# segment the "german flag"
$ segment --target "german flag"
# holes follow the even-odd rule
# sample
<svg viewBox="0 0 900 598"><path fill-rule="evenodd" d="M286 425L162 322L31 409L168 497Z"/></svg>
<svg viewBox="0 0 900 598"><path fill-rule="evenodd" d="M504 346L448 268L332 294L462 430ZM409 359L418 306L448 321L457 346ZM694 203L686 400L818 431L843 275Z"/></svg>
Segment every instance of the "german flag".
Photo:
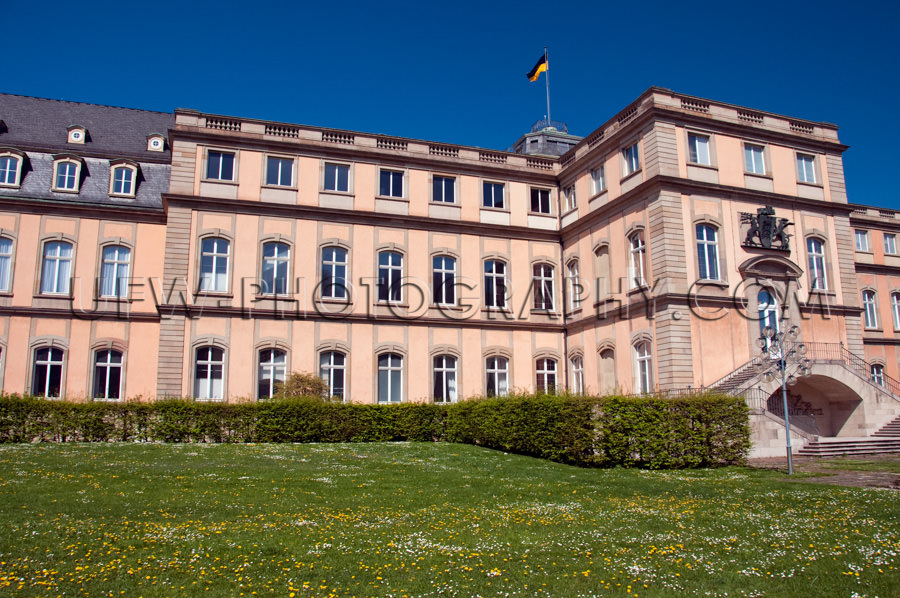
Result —
<svg viewBox="0 0 900 598"><path fill-rule="evenodd" d="M535 65L527 75L528 79L532 82L536 82L541 73L548 70L548 66L546 54L544 54L540 58Z"/></svg>

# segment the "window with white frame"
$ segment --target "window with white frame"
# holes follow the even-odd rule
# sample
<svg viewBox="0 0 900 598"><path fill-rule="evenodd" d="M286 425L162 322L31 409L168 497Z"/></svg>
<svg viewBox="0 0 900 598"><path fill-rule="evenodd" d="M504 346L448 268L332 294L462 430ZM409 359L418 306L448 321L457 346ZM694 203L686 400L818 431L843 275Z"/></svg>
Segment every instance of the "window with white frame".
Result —
<svg viewBox="0 0 900 598"><path fill-rule="evenodd" d="M127 247L116 245L108 245L103 247L100 277L100 297L107 298L124 298L128 296L131 250Z"/></svg>
<svg viewBox="0 0 900 598"><path fill-rule="evenodd" d="M118 400L121 396L123 355L121 351L110 349L95 351L94 366L93 387L92 398L103 400Z"/></svg>
<svg viewBox="0 0 900 598"><path fill-rule="evenodd" d="M797 153L797 163L798 181L806 183L814 184L817 182L815 168L815 156Z"/></svg>
<svg viewBox="0 0 900 598"><path fill-rule="evenodd" d="M604 165L600 165L590 171L592 187L592 193L596 195L596 194L600 193L606 189L605 170Z"/></svg>
<svg viewBox="0 0 900 598"><path fill-rule="evenodd" d="M455 177L434 175L432 179L432 201L440 203L455 204Z"/></svg>
<svg viewBox="0 0 900 598"><path fill-rule="evenodd" d="M531 188L530 192L531 196L531 211L536 213L547 214L551 214L551 194L549 189Z"/></svg>
<svg viewBox="0 0 900 598"><path fill-rule="evenodd" d="M568 262L566 270L567 288L569 303L569 308L574 311L581 307L581 295L583 288L580 281L579 270L579 263L577 259L573 259Z"/></svg>
<svg viewBox="0 0 900 598"><path fill-rule="evenodd" d="M343 299L348 297L347 276L348 255L345 249L338 247L324 247L322 251L321 270L321 294L322 298Z"/></svg>
<svg viewBox="0 0 900 598"><path fill-rule="evenodd" d="M13 253L13 243L12 239L5 237L0 237L0 292L9 292L11 289L11 285L13 261L12 259Z"/></svg>
<svg viewBox="0 0 900 598"><path fill-rule="evenodd" d="M402 402L402 378L403 356L393 353L386 353L378 356L378 380L377 397L379 403L397 403Z"/></svg>
<svg viewBox="0 0 900 598"><path fill-rule="evenodd" d="M452 403L457 401L457 358L451 355L438 355L433 358L433 398L436 403Z"/></svg>
<svg viewBox="0 0 900 598"><path fill-rule="evenodd" d="M862 230L856 229L854 232L855 245L856 251L863 252L870 252L869 235L868 230Z"/></svg>
<svg viewBox="0 0 900 598"><path fill-rule="evenodd" d="M323 186L324 190L328 191L349 192L349 181L350 165L342 164L325 163L324 168L324 177Z"/></svg>
<svg viewBox="0 0 900 598"><path fill-rule="evenodd" d="M214 399L222 399L224 395L224 349L212 346L206 346L195 349L194 398L207 400Z"/></svg>
<svg viewBox="0 0 900 598"><path fill-rule="evenodd" d="M584 393L584 364L583 357L577 355L570 358L570 373L571 377L570 390L573 394L577 394L579 395Z"/></svg>
<svg viewBox="0 0 900 598"><path fill-rule="evenodd" d="M504 185L505 184L485 181L483 184L483 207L488 208L505 209L504 196Z"/></svg>
<svg viewBox="0 0 900 598"><path fill-rule="evenodd" d="M383 169L380 172L380 178L379 195L386 197L403 197L403 172Z"/></svg>
<svg viewBox="0 0 900 598"><path fill-rule="evenodd" d="M634 344L635 374L635 392L642 394L646 394L652 392L653 388L652 375L652 354L650 348L650 343L646 341L642 341Z"/></svg>
<svg viewBox="0 0 900 598"><path fill-rule="evenodd" d="M870 329L877 329L878 327L876 296L875 292L871 290L864 290L862 293L865 328Z"/></svg>
<svg viewBox="0 0 900 598"><path fill-rule="evenodd" d="M533 267L533 309L551 311L554 309L554 270L552 266L548 264L535 264Z"/></svg>
<svg viewBox="0 0 900 598"><path fill-rule="evenodd" d="M69 294L72 268L73 247L71 243L60 241L49 241L44 244L42 265L40 293L45 294L57 294L64 295Z"/></svg>
<svg viewBox="0 0 900 598"><path fill-rule="evenodd" d="M260 287L259 294L268 295L284 295L289 293L289 276L290 248L287 244L279 242L269 242L263 244Z"/></svg>
<svg viewBox="0 0 900 598"><path fill-rule="evenodd" d="M136 183L136 167L129 165L117 165L112 168L110 195L117 196L133 197L135 195Z"/></svg>
<svg viewBox="0 0 900 598"><path fill-rule="evenodd" d="M557 382L557 360L550 358L540 358L536 360L536 391L540 393L555 394Z"/></svg>
<svg viewBox="0 0 900 598"><path fill-rule="evenodd" d="M433 303L437 305L456 305L455 289L456 283L456 260L449 256L433 256Z"/></svg>
<svg viewBox="0 0 900 598"><path fill-rule="evenodd" d="M810 236L807 240L807 246L808 264L811 290L827 290L828 286L825 265L825 249L823 240Z"/></svg>
<svg viewBox="0 0 900 598"><path fill-rule="evenodd" d="M506 264L498 260L485 260L484 266L485 306L491 308L506 308Z"/></svg>
<svg viewBox="0 0 900 598"><path fill-rule="evenodd" d="M270 348L259 351L258 358L258 381L257 398L261 399L268 398L275 396L277 384L284 382L286 374L286 352L279 349Z"/></svg>
<svg viewBox="0 0 900 598"><path fill-rule="evenodd" d="M871 364L871 377L873 382L878 385L883 387L885 385L884 376L884 366L880 364Z"/></svg>
<svg viewBox="0 0 900 598"><path fill-rule="evenodd" d="M897 251L896 234L890 233L884 233L883 237L884 239L884 253L888 255L896 255Z"/></svg>
<svg viewBox="0 0 900 598"><path fill-rule="evenodd" d="M744 154L745 170L747 173L763 175L766 175L765 151L765 147L760 145L744 143Z"/></svg>
<svg viewBox="0 0 900 598"><path fill-rule="evenodd" d="M34 351L31 394L38 397L49 398L60 397L63 368L64 351L59 348L51 347L39 348Z"/></svg>
<svg viewBox="0 0 900 598"><path fill-rule="evenodd" d="M891 294L891 311L892 311L894 330L900 330L900 293L895 292Z"/></svg>
<svg viewBox="0 0 900 598"><path fill-rule="evenodd" d="M207 158L206 179L213 180L234 181L234 172L235 154L232 152L227 152L211 149L207 151Z"/></svg>
<svg viewBox="0 0 900 598"><path fill-rule="evenodd" d="M633 233L629 238L630 253L629 276L629 288L635 288L647 285L646 260L646 246L644 241L643 232L639 230Z"/></svg>
<svg viewBox="0 0 900 598"><path fill-rule="evenodd" d="M319 357L319 376L326 382L328 389L328 396L337 398L343 400L345 392L345 376L346 356L343 352L335 351L323 351Z"/></svg>
<svg viewBox="0 0 900 598"><path fill-rule="evenodd" d="M227 292L230 255L230 243L227 239L216 237L206 237L201 240L200 285L200 291L207 292Z"/></svg>
<svg viewBox="0 0 900 598"><path fill-rule="evenodd" d="M53 187L53 191L78 192L79 188L81 164L73 160L64 160L56 160L54 164Z"/></svg>
<svg viewBox="0 0 900 598"><path fill-rule="evenodd" d="M700 280L720 280L717 234L717 228L708 224L696 224L696 234L698 261L698 271Z"/></svg>
<svg viewBox="0 0 900 598"><path fill-rule="evenodd" d="M400 302L402 299L402 254L392 251L383 251L378 254L378 301L387 302Z"/></svg>
<svg viewBox="0 0 900 598"><path fill-rule="evenodd" d="M507 396L509 391L509 362L506 357L495 356L486 358L485 370L486 374L486 395L490 397L499 396Z"/></svg>
<svg viewBox="0 0 900 598"><path fill-rule="evenodd" d="M564 189L563 193L565 202L565 211L567 212L576 209L577 205L576 190L574 185L570 185Z"/></svg>
<svg viewBox="0 0 900 598"><path fill-rule="evenodd" d="M266 160L266 185L274 186L291 187L293 184L293 174L294 160L290 158L272 156L268 156Z"/></svg>
<svg viewBox="0 0 900 598"><path fill-rule="evenodd" d="M710 148L710 136L698 133L688 133L689 162L700 165L711 165Z"/></svg>
<svg viewBox="0 0 900 598"><path fill-rule="evenodd" d="M627 176L632 174L640 169L639 143L634 143L634 144L622 149L623 169L623 176Z"/></svg>
<svg viewBox="0 0 900 598"><path fill-rule="evenodd" d="M775 333L779 332L780 326L777 301L773 290L763 289L758 292L757 296L758 318L761 338L767 338L764 330L768 327Z"/></svg>
<svg viewBox="0 0 900 598"><path fill-rule="evenodd" d="M18 187L20 183L20 176L22 160L19 156L10 154L4 154L0 156L0 186L9 187Z"/></svg>

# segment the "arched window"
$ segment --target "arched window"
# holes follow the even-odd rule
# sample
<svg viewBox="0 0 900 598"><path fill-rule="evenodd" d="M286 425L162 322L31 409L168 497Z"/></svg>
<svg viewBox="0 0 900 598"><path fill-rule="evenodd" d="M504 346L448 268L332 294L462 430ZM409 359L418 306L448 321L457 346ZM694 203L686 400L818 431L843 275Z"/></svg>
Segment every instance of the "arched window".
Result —
<svg viewBox="0 0 900 598"><path fill-rule="evenodd" d="M509 376L508 371L508 359L500 356L495 356L486 358L486 396L506 396L508 393Z"/></svg>
<svg viewBox="0 0 900 598"><path fill-rule="evenodd" d="M576 310L580 308L582 299L581 295L583 290L580 280L579 271L579 263L577 259L573 259L568 262L566 270L567 289L569 306L570 310Z"/></svg>
<svg viewBox="0 0 900 598"><path fill-rule="evenodd" d="M230 255L230 243L227 239L216 237L208 237L201 240L200 290L208 292L227 292Z"/></svg>
<svg viewBox="0 0 900 598"><path fill-rule="evenodd" d="M438 355L433 358L433 377L434 381L433 392L434 401L440 403L457 402L457 358L451 355Z"/></svg>
<svg viewBox="0 0 900 598"><path fill-rule="evenodd" d="M629 288L635 288L647 285L646 260L646 248L644 240L643 232L639 230L635 232L629 237L630 253L629 278Z"/></svg>
<svg viewBox="0 0 900 598"><path fill-rule="evenodd" d="M485 307L506 308L506 265L503 261L495 260L485 260L484 265Z"/></svg>
<svg viewBox="0 0 900 598"><path fill-rule="evenodd" d="M61 387L64 353L62 349L53 347L37 348L34 353L33 370L31 394L35 396L46 398L59 397L61 393Z"/></svg>
<svg viewBox="0 0 900 598"><path fill-rule="evenodd" d="M71 243L60 241L49 241L44 244L41 279L41 294L69 294L70 286L72 266L73 247Z"/></svg>
<svg viewBox="0 0 900 598"><path fill-rule="evenodd" d="M403 357L400 355L392 353L386 353L378 356L378 390L377 394L379 403L398 403L402 401L402 379Z"/></svg>
<svg viewBox="0 0 900 598"><path fill-rule="evenodd" d="M110 245L103 247L100 277L100 296L107 298L125 298L128 294L130 259L130 249L124 246Z"/></svg>
<svg viewBox="0 0 900 598"><path fill-rule="evenodd" d="M210 346L196 348L195 358L194 396L199 399L222 399L224 395L224 352L221 348Z"/></svg>
<svg viewBox="0 0 900 598"><path fill-rule="evenodd" d="M119 351L108 349L95 352L94 367L93 390L93 399L112 400L118 400L121 396L123 354Z"/></svg>
<svg viewBox="0 0 900 598"><path fill-rule="evenodd" d="M807 238L807 250L809 270L810 286L811 290L827 290L827 279L825 267L825 253L823 240L813 237Z"/></svg>
<svg viewBox="0 0 900 598"><path fill-rule="evenodd" d="M392 251L383 251L378 254L378 300L384 302L400 302L402 299L402 254Z"/></svg>
<svg viewBox="0 0 900 598"><path fill-rule="evenodd" d="M346 357L344 353L336 351L325 351L320 354L319 361L319 376L327 383L329 396L343 399L345 386L345 369Z"/></svg>
<svg viewBox="0 0 900 598"><path fill-rule="evenodd" d="M596 296L598 300L605 299L612 291L609 247L605 245L595 249L594 257L596 288Z"/></svg>
<svg viewBox="0 0 900 598"><path fill-rule="evenodd" d="M570 372L571 376L570 391L575 394L584 394L584 364L583 359L579 354L570 358Z"/></svg>
<svg viewBox="0 0 900 598"><path fill-rule="evenodd" d="M0 237L0 292L9 292L11 288L12 269L13 265L12 257L13 251L13 241L6 237Z"/></svg>
<svg viewBox="0 0 900 598"><path fill-rule="evenodd" d="M891 293L891 307L893 318L894 330L900 330L900 293Z"/></svg>
<svg viewBox="0 0 900 598"><path fill-rule="evenodd" d="M885 385L884 376L884 366L880 364L871 364L871 377L873 382L878 385L883 387Z"/></svg>
<svg viewBox="0 0 900 598"><path fill-rule="evenodd" d="M455 286L456 282L456 260L448 256L435 256L433 259L433 303L437 305L456 305L456 300Z"/></svg>
<svg viewBox="0 0 900 598"><path fill-rule="evenodd" d="M536 360L536 392L543 393L553 394L556 392L557 380L557 360L550 358L540 358Z"/></svg>
<svg viewBox="0 0 900 598"><path fill-rule="evenodd" d="M878 324L876 297L875 291L870 290L863 290L862 295L864 312L865 328L870 329L878 329Z"/></svg>
<svg viewBox="0 0 900 598"><path fill-rule="evenodd" d="M601 393L610 393L616 391L618 386L616 368L615 351L611 348L606 348L599 353L599 366L598 370L599 380L599 386Z"/></svg>
<svg viewBox="0 0 900 598"><path fill-rule="evenodd" d="M137 175L136 177L137 169L134 165L120 164L112 166L112 171L110 185L110 195L132 197L135 195Z"/></svg>
<svg viewBox="0 0 900 598"><path fill-rule="evenodd" d="M284 295L288 293L288 276L290 256L290 248L287 244L278 242L270 242L263 245L261 270L260 293L266 295Z"/></svg>
<svg viewBox="0 0 900 598"><path fill-rule="evenodd" d="M258 386L257 399L269 398L275 395L276 387L278 383L284 382L286 371L286 352L279 349L264 349L259 351L258 374Z"/></svg>
<svg viewBox="0 0 900 598"><path fill-rule="evenodd" d="M321 273L321 296L324 298L346 298L348 293L347 280L347 251L339 247L324 247L322 250Z"/></svg>
<svg viewBox="0 0 900 598"><path fill-rule="evenodd" d="M757 296L759 327L760 325L760 336L765 337L764 332L766 327L770 327L776 334L780 328L777 301L773 291L766 289L762 289Z"/></svg>
<svg viewBox="0 0 900 598"><path fill-rule="evenodd" d="M720 280L717 236L717 229L709 224L697 224L696 231L699 277L701 280Z"/></svg>
<svg viewBox="0 0 900 598"><path fill-rule="evenodd" d="M649 342L645 341L641 341L634 345L635 371L635 383L634 388L635 392L643 394L652 392L653 387L652 378L652 356Z"/></svg>
<svg viewBox="0 0 900 598"><path fill-rule="evenodd" d="M533 306L535 310L553 311L554 307L554 267L548 264L535 264L533 267L533 277L534 297Z"/></svg>

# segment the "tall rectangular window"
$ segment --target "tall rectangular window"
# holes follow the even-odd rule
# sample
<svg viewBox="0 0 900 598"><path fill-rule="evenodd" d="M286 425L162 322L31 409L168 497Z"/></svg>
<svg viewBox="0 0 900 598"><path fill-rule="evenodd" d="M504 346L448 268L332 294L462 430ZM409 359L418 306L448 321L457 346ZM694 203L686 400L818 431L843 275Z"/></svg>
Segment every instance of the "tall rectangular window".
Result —
<svg viewBox="0 0 900 598"><path fill-rule="evenodd" d="M756 174L765 175L766 171L765 158L764 154L765 150L764 146L746 143L744 146L744 151L745 171L749 173Z"/></svg>
<svg viewBox="0 0 900 598"><path fill-rule="evenodd" d="M699 277L701 280L719 280L718 254L717 237L717 229L711 225L705 224L697 224L696 231Z"/></svg>
<svg viewBox="0 0 900 598"><path fill-rule="evenodd" d="M378 385L377 394L379 403L398 403L402 401L402 369L403 359L401 355L390 353L378 355Z"/></svg>
<svg viewBox="0 0 900 598"><path fill-rule="evenodd" d="M447 256L434 256L433 261L433 303L437 305L455 305L456 301L455 292L456 262L454 258Z"/></svg>
<svg viewBox="0 0 900 598"><path fill-rule="evenodd" d="M591 170L592 192L594 194L600 193L606 189L605 173L605 169L604 165L599 165L599 166Z"/></svg>
<svg viewBox="0 0 900 598"><path fill-rule="evenodd" d="M550 189L543 189L533 188L530 190L531 198L531 211L536 213L547 214L551 214Z"/></svg>
<svg viewBox="0 0 900 598"><path fill-rule="evenodd" d="M264 244L261 270L260 293L267 295L284 295L288 293L288 275L290 255L290 247L284 243L273 242Z"/></svg>
<svg viewBox="0 0 900 598"><path fill-rule="evenodd" d="M380 182L379 195L387 197L403 197L403 172L387 170L380 170Z"/></svg>
<svg viewBox="0 0 900 598"><path fill-rule="evenodd" d="M646 394L652 391L652 356L650 350L650 346L648 342L640 342L634 346L635 370L635 392L643 394Z"/></svg>
<svg viewBox="0 0 900 598"><path fill-rule="evenodd" d="M894 330L900 330L900 293L891 293L891 308L893 319Z"/></svg>
<svg viewBox="0 0 900 598"><path fill-rule="evenodd" d="M19 178L18 173L19 165L20 161L18 157L7 155L3 156L0 156L0 185L5 186L14 186L18 185Z"/></svg>
<svg viewBox="0 0 900 598"><path fill-rule="evenodd" d="M812 290L827 290L827 280L825 268L825 258L824 243L819 239L811 237L807 239L807 248L810 283Z"/></svg>
<svg viewBox="0 0 900 598"><path fill-rule="evenodd" d="M216 237L206 237L201 242L200 290L208 292L226 292L228 288L228 274L230 251L230 244L228 240Z"/></svg>
<svg viewBox="0 0 900 598"><path fill-rule="evenodd" d="M457 358L451 355L440 355L433 358L433 374L434 384L433 393L434 401L439 403L456 402L457 398Z"/></svg>
<svg viewBox="0 0 900 598"><path fill-rule="evenodd" d="M629 288L635 288L647 284L646 267L646 247L642 231L637 231L631 235L629 239L630 247Z"/></svg>
<svg viewBox="0 0 900 598"><path fill-rule="evenodd" d="M570 359L571 383L570 392L580 395L584 393L584 364L582 356L575 356Z"/></svg>
<svg viewBox="0 0 900 598"><path fill-rule="evenodd" d="M507 396L509 389L508 359L504 357L488 357L486 360L486 396Z"/></svg>
<svg viewBox="0 0 900 598"><path fill-rule="evenodd" d="M70 289L73 247L70 243L58 241L45 243L42 263L41 284L41 293L52 294L68 294Z"/></svg>
<svg viewBox="0 0 900 598"><path fill-rule="evenodd" d="M286 352L278 349L265 349L259 352L258 375L258 387L257 398L269 398L275 395L277 385L284 382L286 373Z"/></svg>
<svg viewBox="0 0 900 598"><path fill-rule="evenodd" d="M195 353L194 396L199 399L222 399L224 395L224 352L221 348L207 346L198 348Z"/></svg>
<svg viewBox="0 0 900 598"><path fill-rule="evenodd" d="M689 162L701 165L711 165L709 146L711 138L707 135L703 135L689 132L688 138Z"/></svg>
<svg viewBox="0 0 900 598"><path fill-rule="evenodd" d="M324 190L329 191L349 192L349 165L325 163L324 168L324 177L323 186Z"/></svg>
<svg viewBox="0 0 900 598"><path fill-rule="evenodd" d="M451 204L455 203L455 178L452 177L433 175L432 202L446 203Z"/></svg>
<svg viewBox="0 0 900 598"><path fill-rule="evenodd" d="M485 260L484 266L485 307L506 308L505 263L498 260Z"/></svg>
<svg viewBox="0 0 900 598"><path fill-rule="evenodd" d="M378 278L378 300L386 302L400 302L402 299L402 255L397 252L387 251L379 252L378 259L379 263Z"/></svg>
<svg viewBox="0 0 900 598"><path fill-rule="evenodd" d="M54 181L54 187L56 190L69 191L78 191L79 165L74 162L68 161L60 161L56 163L56 171Z"/></svg>
<svg viewBox="0 0 900 598"><path fill-rule="evenodd" d="M565 201L565 211L567 212L576 209L577 205L576 190L574 185L570 185L563 190L563 193Z"/></svg>
<svg viewBox="0 0 900 598"><path fill-rule="evenodd" d="M234 164L235 154L233 153L214 150L208 150L207 155L207 163L206 178L212 180L234 181Z"/></svg>
<svg viewBox="0 0 900 598"><path fill-rule="evenodd" d="M890 233L884 233L884 253L888 255L896 255L897 251L896 238L896 234Z"/></svg>
<svg viewBox="0 0 900 598"><path fill-rule="evenodd" d="M577 260L572 260L567 265L567 287L569 302L569 306L571 310L578 310L581 306L581 295L583 288L580 281L579 270L579 264Z"/></svg>
<svg viewBox="0 0 900 598"><path fill-rule="evenodd" d="M622 148L623 170L623 176L627 176L635 172L640 169L639 146L638 142L634 144L623 149Z"/></svg>
<svg viewBox="0 0 900 598"><path fill-rule="evenodd" d="M293 168L294 160L289 158L273 157L267 157L266 170L266 185L291 187L293 183Z"/></svg>
<svg viewBox="0 0 900 598"><path fill-rule="evenodd" d="M855 230L854 234L856 251L865 252L870 252L869 237L868 231L864 230Z"/></svg>
<svg viewBox="0 0 900 598"><path fill-rule="evenodd" d="M865 329L878 329L878 323L876 297L875 292L870 290L864 290L862 294L863 302Z"/></svg>
<svg viewBox="0 0 900 598"><path fill-rule="evenodd" d="M9 292L11 289L12 267L12 261L13 243L11 239L4 237L0 237L0 292Z"/></svg>
<svg viewBox="0 0 900 598"><path fill-rule="evenodd" d="M128 294L130 259L130 249L123 246L112 245L103 247L100 282L100 296L110 298L125 298Z"/></svg>
<svg viewBox="0 0 900 598"><path fill-rule="evenodd" d="M490 208L504 209L505 205L504 200L504 183L483 182L483 184L483 207Z"/></svg>
<svg viewBox="0 0 900 598"><path fill-rule="evenodd" d="M61 396L61 384L64 352L61 348L38 348L34 354L31 395L48 398Z"/></svg>
<svg viewBox="0 0 900 598"><path fill-rule="evenodd" d="M321 378L327 383L329 396L343 399L345 392L345 369L346 357L344 353L336 351L325 351L320 354L319 365L319 373Z"/></svg>
<svg viewBox="0 0 900 598"><path fill-rule="evenodd" d="M93 399L118 400L121 394L122 368L122 352L115 350L103 350L95 352L93 395Z"/></svg>
<svg viewBox="0 0 900 598"><path fill-rule="evenodd" d="M552 311L554 308L554 274L553 267L547 264L537 264L533 266L533 275L534 297L533 306L535 310L541 310Z"/></svg>
<svg viewBox="0 0 900 598"><path fill-rule="evenodd" d="M797 162L798 180L801 182L815 184L816 182L815 163L815 157L811 155L797 154Z"/></svg>
<svg viewBox="0 0 900 598"><path fill-rule="evenodd" d="M134 169L126 166L120 166L113 169L113 182L111 192L115 195L133 196L135 191L134 186Z"/></svg>
<svg viewBox="0 0 900 598"><path fill-rule="evenodd" d="M543 393L554 394L556 390L557 363L555 359L546 358L536 359L536 392Z"/></svg>
<svg viewBox="0 0 900 598"><path fill-rule="evenodd" d="M348 294L347 279L347 250L337 247L326 247L322 249L321 274L321 296L324 298L333 298L342 299L346 298Z"/></svg>

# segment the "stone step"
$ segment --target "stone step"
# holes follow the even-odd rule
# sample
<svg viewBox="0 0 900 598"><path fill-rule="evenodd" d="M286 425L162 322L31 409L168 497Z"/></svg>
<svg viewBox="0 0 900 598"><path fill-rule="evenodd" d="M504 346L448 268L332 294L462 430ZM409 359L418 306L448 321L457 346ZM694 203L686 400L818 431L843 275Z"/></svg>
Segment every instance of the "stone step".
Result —
<svg viewBox="0 0 900 598"><path fill-rule="evenodd" d="M889 437L885 438L870 438L841 441L842 440L834 440L811 442L798 451L798 455L819 456L857 455L900 452L900 438L894 439Z"/></svg>

